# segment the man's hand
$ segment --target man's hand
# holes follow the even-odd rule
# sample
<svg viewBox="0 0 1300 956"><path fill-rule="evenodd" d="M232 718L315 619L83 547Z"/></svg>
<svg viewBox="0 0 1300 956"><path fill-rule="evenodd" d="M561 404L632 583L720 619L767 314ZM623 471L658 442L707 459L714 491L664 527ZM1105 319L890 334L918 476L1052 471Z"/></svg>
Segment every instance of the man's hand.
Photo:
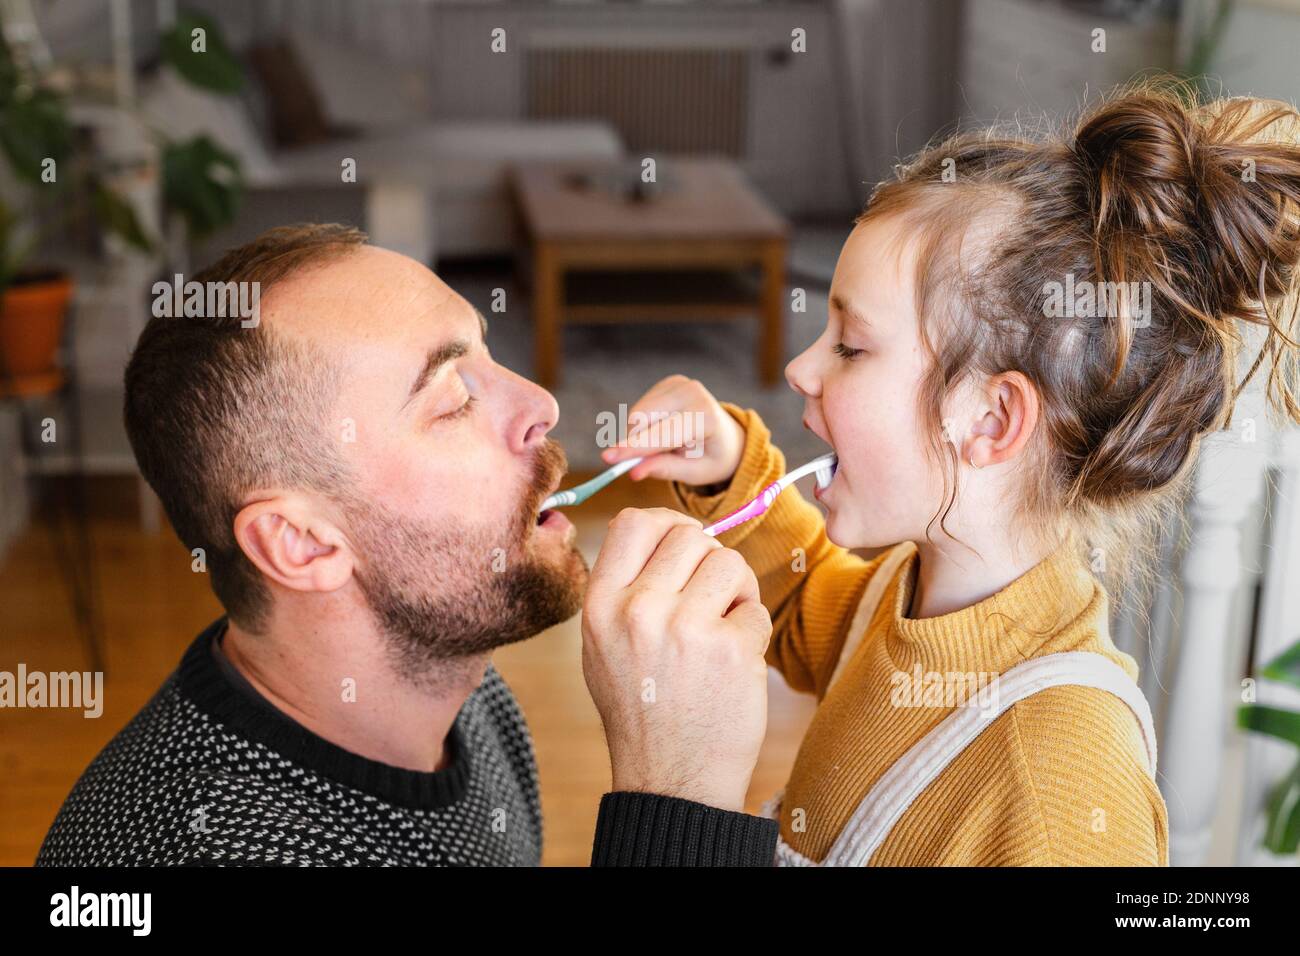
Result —
<svg viewBox="0 0 1300 956"><path fill-rule="evenodd" d="M603 722L611 757L614 789L648 792L687 799L728 810L741 810L766 727L766 668L763 656L771 633L770 615L760 602L756 577L740 554L703 533L698 520L666 509L624 509L614 520L591 573L582 619L584 675Z"/></svg>
<svg viewBox="0 0 1300 956"><path fill-rule="evenodd" d="M627 474L633 481L649 477L696 486L703 486L729 482L740 464L745 444L744 430L701 383L681 375L671 375L656 383L628 411L629 427L625 442L601 453L607 465L638 456L646 458Z"/></svg>

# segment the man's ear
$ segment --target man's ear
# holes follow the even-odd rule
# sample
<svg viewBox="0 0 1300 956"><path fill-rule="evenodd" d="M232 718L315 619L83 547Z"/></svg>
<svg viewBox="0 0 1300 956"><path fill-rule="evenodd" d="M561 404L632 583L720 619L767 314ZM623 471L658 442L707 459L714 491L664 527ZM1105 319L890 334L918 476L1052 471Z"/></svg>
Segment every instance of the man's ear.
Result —
<svg viewBox="0 0 1300 956"><path fill-rule="evenodd" d="M1038 424L1040 413L1040 402L1037 390L1024 374L1017 371L1010 371L993 376L985 385L985 406L973 428L965 450L966 462L977 468L1012 460L1024 449Z"/></svg>
<svg viewBox="0 0 1300 956"><path fill-rule="evenodd" d="M333 524L323 518L310 502L298 495L278 495L250 503L238 512L234 521L234 537L249 560L266 576L284 587L300 591L334 591L346 584L353 571L352 554L344 536Z"/></svg>

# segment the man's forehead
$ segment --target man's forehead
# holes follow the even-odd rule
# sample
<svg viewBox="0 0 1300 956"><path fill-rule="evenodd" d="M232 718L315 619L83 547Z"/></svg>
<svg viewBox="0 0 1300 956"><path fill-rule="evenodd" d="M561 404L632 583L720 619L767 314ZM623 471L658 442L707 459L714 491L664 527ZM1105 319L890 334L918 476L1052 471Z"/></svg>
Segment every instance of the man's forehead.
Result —
<svg viewBox="0 0 1300 956"><path fill-rule="evenodd" d="M319 343L426 345L432 340L458 335L476 338L481 334L479 317L471 306L433 272L408 257L372 246L363 246L350 253L277 283L261 300L261 320L275 324L278 331L307 337Z"/></svg>

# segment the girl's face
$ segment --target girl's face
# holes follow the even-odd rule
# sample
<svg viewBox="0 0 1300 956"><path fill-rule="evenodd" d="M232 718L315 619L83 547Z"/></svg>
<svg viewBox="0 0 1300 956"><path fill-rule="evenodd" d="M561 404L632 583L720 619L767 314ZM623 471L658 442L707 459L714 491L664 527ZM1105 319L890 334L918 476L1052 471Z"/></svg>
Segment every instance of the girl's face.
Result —
<svg viewBox="0 0 1300 956"><path fill-rule="evenodd" d="M805 400L804 425L832 446L838 456L838 469L828 489L814 493L828 509L827 532L832 541L844 547L879 547L907 540L920 540L943 500L943 471L928 453L932 437L923 432L918 409L918 386L929 362L919 335L913 292L914 258L910 243L898 243L896 219L857 225L842 248L832 282L827 326L819 339L786 366L787 381Z"/></svg>

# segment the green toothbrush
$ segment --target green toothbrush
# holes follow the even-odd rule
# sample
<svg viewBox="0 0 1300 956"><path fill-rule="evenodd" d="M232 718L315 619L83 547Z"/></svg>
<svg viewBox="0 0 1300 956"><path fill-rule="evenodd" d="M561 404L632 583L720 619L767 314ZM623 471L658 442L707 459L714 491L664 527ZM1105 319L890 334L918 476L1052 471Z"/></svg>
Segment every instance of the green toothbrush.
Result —
<svg viewBox="0 0 1300 956"><path fill-rule="evenodd" d="M573 488L556 492L546 499L539 508L539 512L552 508L565 507L579 504L585 501L622 475L644 460L642 456L622 461L589 480Z"/></svg>

